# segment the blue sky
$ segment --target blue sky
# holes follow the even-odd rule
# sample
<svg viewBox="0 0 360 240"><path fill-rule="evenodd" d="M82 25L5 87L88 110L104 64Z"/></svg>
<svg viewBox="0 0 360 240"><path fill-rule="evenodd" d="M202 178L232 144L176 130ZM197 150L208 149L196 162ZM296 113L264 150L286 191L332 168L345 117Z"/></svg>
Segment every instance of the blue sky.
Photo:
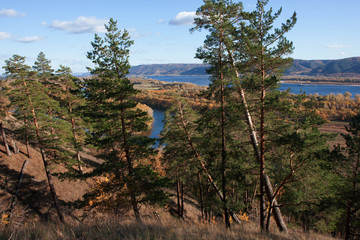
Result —
<svg viewBox="0 0 360 240"><path fill-rule="evenodd" d="M64 0L60 1L38 0L12 0L3 2L0 6L0 67L4 66L4 61L13 55L18 54L27 57L27 62L31 67L40 51L44 52L47 58L51 60L53 68L57 69L60 64L71 67L74 72L86 72L86 66L91 66L91 62L86 57L86 53L92 49L90 43L93 39L95 31L101 35L104 30L103 26L111 17L117 20L120 29L127 28L135 42L131 49L130 65L161 63L201 63L194 57L197 48L202 45L206 32L199 32L189 33L194 13L202 4L203 0L86 0ZM287 38L294 42L295 50L292 57L298 59L337 59L349 57L360 56L360 0L270 0L269 5L275 9L283 6L283 11L280 22L291 16L295 10L298 15L298 22L292 31L287 34ZM252 10L256 4L256 0L243 0L245 10ZM5 72L1 68L0 73Z"/></svg>

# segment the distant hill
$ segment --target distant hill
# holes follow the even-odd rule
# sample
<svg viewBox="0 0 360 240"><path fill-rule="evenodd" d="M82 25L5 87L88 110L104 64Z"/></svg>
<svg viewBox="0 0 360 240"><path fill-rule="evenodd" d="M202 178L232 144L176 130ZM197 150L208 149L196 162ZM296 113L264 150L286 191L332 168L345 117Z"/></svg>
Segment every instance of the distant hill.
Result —
<svg viewBox="0 0 360 240"><path fill-rule="evenodd" d="M360 57L354 57L352 58L348 58L336 60L294 60L293 65L285 71L285 74L290 75L304 75L315 76L319 75L330 76L343 76L360 75Z"/></svg>
<svg viewBox="0 0 360 240"><path fill-rule="evenodd" d="M210 67L209 66L204 64L150 64L148 65L140 65L131 67L130 72L131 75L206 75L206 68Z"/></svg>
<svg viewBox="0 0 360 240"><path fill-rule="evenodd" d="M303 60L295 59L291 67L290 67L285 71L285 75L295 75L318 76L331 76L335 77L350 76L360 76L360 57L355 57L351 58L348 58L336 60ZM152 64L148 65L143 65L133 66L130 70L130 74L133 75L153 76L158 75L206 75L206 69L210 66L203 64Z"/></svg>

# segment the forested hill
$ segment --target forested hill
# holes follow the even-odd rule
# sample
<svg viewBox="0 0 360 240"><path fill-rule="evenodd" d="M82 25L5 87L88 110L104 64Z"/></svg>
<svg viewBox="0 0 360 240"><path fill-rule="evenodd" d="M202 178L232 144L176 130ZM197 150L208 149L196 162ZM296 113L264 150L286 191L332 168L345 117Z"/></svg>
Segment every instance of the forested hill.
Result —
<svg viewBox="0 0 360 240"><path fill-rule="evenodd" d="M203 64L150 64L148 65L140 65L131 67L130 74L133 75L206 75L206 69L210 66Z"/></svg>
<svg viewBox="0 0 360 240"><path fill-rule="evenodd" d="M355 57L351 58L348 58L336 60L303 60L295 59L292 66L285 71L285 75L300 75L317 76L321 75L326 76L360 76L360 57ZM201 64L152 64L148 65L143 65L133 66L129 72L133 75L203 75L207 74L206 69L209 65Z"/></svg>
<svg viewBox="0 0 360 240"><path fill-rule="evenodd" d="M319 75L340 75L338 76L347 75L360 75L360 57L354 57L352 58L348 58L336 60L294 60L293 65L286 70L285 74L292 75L298 74L314 76Z"/></svg>

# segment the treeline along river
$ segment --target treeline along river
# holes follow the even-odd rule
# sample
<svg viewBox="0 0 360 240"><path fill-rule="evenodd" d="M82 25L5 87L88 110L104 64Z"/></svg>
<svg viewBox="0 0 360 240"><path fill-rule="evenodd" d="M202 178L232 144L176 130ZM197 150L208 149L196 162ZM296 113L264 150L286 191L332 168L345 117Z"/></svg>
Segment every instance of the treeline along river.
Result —
<svg viewBox="0 0 360 240"><path fill-rule="evenodd" d="M290 89L290 93L296 94L300 94L302 92L309 94L329 95L331 93L337 94L339 93L343 94L347 92L351 93L353 98L356 94L360 94L360 86L350 85L346 85L310 84L300 84L286 83L282 83L279 90L286 90ZM154 79L162 81L173 82L187 82L196 84L202 86L206 86L210 84L209 76L149 76L148 78ZM164 110L154 109L154 121L151 133L151 137L157 138L163 127Z"/></svg>

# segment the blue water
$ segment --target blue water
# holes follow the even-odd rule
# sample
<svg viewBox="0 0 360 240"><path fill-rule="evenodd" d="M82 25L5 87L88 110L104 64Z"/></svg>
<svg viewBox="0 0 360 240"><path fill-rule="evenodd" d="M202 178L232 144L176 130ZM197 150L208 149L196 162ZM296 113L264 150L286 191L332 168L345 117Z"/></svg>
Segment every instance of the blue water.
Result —
<svg viewBox="0 0 360 240"><path fill-rule="evenodd" d="M155 79L157 80L171 82L185 82L192 83L196 84L200 86L208 86L210 82L209 80L209 76L204 75L202 76L147 76L147 78Z"/></svg>
<svg viewBox="0 0 360 240"><path fill-rule="evenodd" d="M279 89L282 90L286 90L290 88L290 93L297 94L301 93L301 90L307 94L314 94L316 93L320 95L327 95L331 93L337 94L339 93L343 94L346 92L350 92L354 98L355 94L360 94L360 86L344 85L330 85L318 84L320 85L314 84L303 84L305 85L298 84L282 83ZM210 82L209 76L151 76L147 77L150 78L162 81L175 82L187 82L196 84L202 86L208 86Z"/></svg>
<svg viewBox="0 0 360 240"><path fill-rule="evenodd" d="M153 138L158 138L160 133L163 128L163 121L165 116L164 115L164 110L153 108L153 124L151 133L150 137Z"/></svg>
<svg viewBox="0 0 360 240"><path fill-rule="evenodd" d="M337 94L339 93L343 94L346 92L350 92L354 98L355 94L360 94L360 86L338 85L327 85L305 84L303 85L299 84L295 84L283 83L279 89L284 90L290 89L290 93L297 94L301 93L301 90L307 94L312 94L327 95L331 93ZM206 86L210 83L209 76L148 76L150 78L163 81L174 82L187 82L196 84L202 86ZM150 137L155 138L159 138L160 133L163 128L164 110L154 109L154 121L153 126Z"/></svg>

